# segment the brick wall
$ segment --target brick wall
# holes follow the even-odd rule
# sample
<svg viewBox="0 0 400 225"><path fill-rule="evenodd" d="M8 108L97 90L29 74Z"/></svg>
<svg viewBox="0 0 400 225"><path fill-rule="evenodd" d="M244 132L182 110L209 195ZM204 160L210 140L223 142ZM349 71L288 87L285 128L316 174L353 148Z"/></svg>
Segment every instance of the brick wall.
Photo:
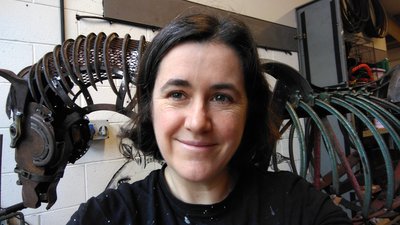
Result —
<svg viewBox="0 0 400 225"><path fill-rule="evenodd" d="M55 205L49 210L45 210L45 204L37 209L29 209L23 210L27 223L34 225L50 225L65 224L81 203L103 191L112 176L125 161L118 151L118 141L116 137L119 127L127 119L110 112L102 112L89 115L90 120L96 119L107 120L111 123L109 127L110 137L103 141L95 141L87 153L73 165L68 165L64 176L61 180L57 189L58 199ZM1 0L0 15L0 67L17 73L23 68L36 62L47 52L52 51L54 46L61 43L60 26L60 10L59 1L53 0ZM126 33L130 34L132 38L137 39L144 34L147 40L151 40L154 35L153 31L119 24L112 24L99 20L82 20L78 22L75 18L75 14L101 16L103 15L102 0L65 0L66 38L75 38L80 34L86 35L91 32L97 33L102 32L109 34L114 31L122 36ZM9 148L10 141L8 128L12 121L8 119L5 113L5 104L10 84L4 79L0 77L0 132L3 136L3 157L1 163L2 177L1 194L1 207L6 207L21 202L21 187L16 185L17 176L13 171L15 165L13 149ZM297 53L290 55L276 51L259 50L262 58L277 60L298 68ZM159 166L156 164L150 164L144 169L138 165L132 167L132 173L136 173L138 179L143 177L151 170ZM108 99L112 92L110 86L102 85L94 98ZM287 143L281 142L278 149L283 150L287 149Z"/></svg>

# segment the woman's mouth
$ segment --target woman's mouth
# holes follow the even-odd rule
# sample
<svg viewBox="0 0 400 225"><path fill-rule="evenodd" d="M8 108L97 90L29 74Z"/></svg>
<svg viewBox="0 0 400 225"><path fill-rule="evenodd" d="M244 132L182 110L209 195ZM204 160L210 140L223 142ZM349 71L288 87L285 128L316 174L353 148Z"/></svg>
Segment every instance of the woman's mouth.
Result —
<svg viewBox="0 0 400 225"><path fill-rule="evenodd" d="M218 144L215 144L217 143L205 141L189 140L178 140L178 142L182 143L186 148L194 150L209 150Z"/></svg>

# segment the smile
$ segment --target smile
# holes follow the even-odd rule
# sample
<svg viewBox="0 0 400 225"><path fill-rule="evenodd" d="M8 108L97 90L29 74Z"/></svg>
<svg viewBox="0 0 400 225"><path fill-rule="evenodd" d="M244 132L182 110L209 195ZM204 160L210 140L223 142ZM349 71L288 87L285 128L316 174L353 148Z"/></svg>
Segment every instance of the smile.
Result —
<svg viewBox="0 0 400 225"><path fill-rule="evenodd" d="M198 141L182 140L176 140L185 146L185 148L186 148L194 150L208 150L216 146L218 144L214 143Z"/></svg>

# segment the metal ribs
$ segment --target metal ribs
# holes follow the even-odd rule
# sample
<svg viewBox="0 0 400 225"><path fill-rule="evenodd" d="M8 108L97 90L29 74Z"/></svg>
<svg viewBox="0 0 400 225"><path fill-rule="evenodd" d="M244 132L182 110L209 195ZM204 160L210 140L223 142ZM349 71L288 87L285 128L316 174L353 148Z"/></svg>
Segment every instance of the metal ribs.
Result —
<svg viewBox="0 0 400 225"><path fill-rule="evenodd" d="M132 96L129 85L134 83L136 73L140 56L146 44L143 36L139 41L132 40L128 34L123 38L119 38L117 34L113 33L107 36L103 32L96 35L92 33L86 36L80 35L75 40L69 39L65 41L62 45L57 45L52 52L48 53L35 64L28 69L22 71L18 76L27 77L30 93L35 102L42 103L52 111L55 112L57 107L64 107L85 113L86 114L98 110L110 110L119 112L123 114L131 114L134 102L128 106L123 106L123 100L127 94L130 100ZM95 104L93 99L88 89L90 86L97 92L97 83L103 83L104 79L108 81L109 85L117 97L116 105ZM84 107L79 106L76 102L80 95L87 105ZM122 80L118 89L115 81L119 79ZM56 96L56 100L51 98Z"/></svg>
<svg viewBox="0 0 400 225"><path fill-rule="evenodd" d="M400 205L400 198L398 194L400 183L400 167L398 153L400 149L400 123L399 119L400 107L382 97L382 90L386 89L389 82L383 82L389 79L393 71L389 71L383 78L371 83L350 87L346 84L333 87L321 88L312 86L296 71L282 64L275 62L268 62L263 65L266 72L274 77L277 81L274 92L275 111L283 115L281 134L288 131L289 135L289 155L287 160L293 172L307 178L318 189L323 189L352 212L354 222L363 221L375 217L389 217L398 216L397 209ZM321 154L325 153L321 150L321 139L326 153L326 158L330 162L329 171L322 175ZM296 162L293 145L298 140L300 159ZM279 170L276 157L279 153L275 152L272 161L274 170ZM378 129L374 121L378 121L384 128ZM343 198L346 193L350 193L350 197ZM369 137L365 137L364 133L369 132ZM305 121L303 126L301 120ZM340 138L344 139L341 143Z"/></svg>

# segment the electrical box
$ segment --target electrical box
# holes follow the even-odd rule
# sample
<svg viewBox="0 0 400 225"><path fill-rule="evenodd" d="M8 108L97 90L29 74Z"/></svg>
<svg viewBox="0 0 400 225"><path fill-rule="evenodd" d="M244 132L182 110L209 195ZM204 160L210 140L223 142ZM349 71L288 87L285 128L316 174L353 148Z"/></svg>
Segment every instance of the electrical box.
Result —
<svg viewBox="0 0 400 225"><path fill-rule="evenodd" d="M347 73L346 54L344 40L344 35L341 17L339 0L321 0L317 1L313 1L296 9L296 13L298 28L298 33L297 37L299 46L300 73L312 84L320 87L336 85L343 82L347 81Z"/></svg>

